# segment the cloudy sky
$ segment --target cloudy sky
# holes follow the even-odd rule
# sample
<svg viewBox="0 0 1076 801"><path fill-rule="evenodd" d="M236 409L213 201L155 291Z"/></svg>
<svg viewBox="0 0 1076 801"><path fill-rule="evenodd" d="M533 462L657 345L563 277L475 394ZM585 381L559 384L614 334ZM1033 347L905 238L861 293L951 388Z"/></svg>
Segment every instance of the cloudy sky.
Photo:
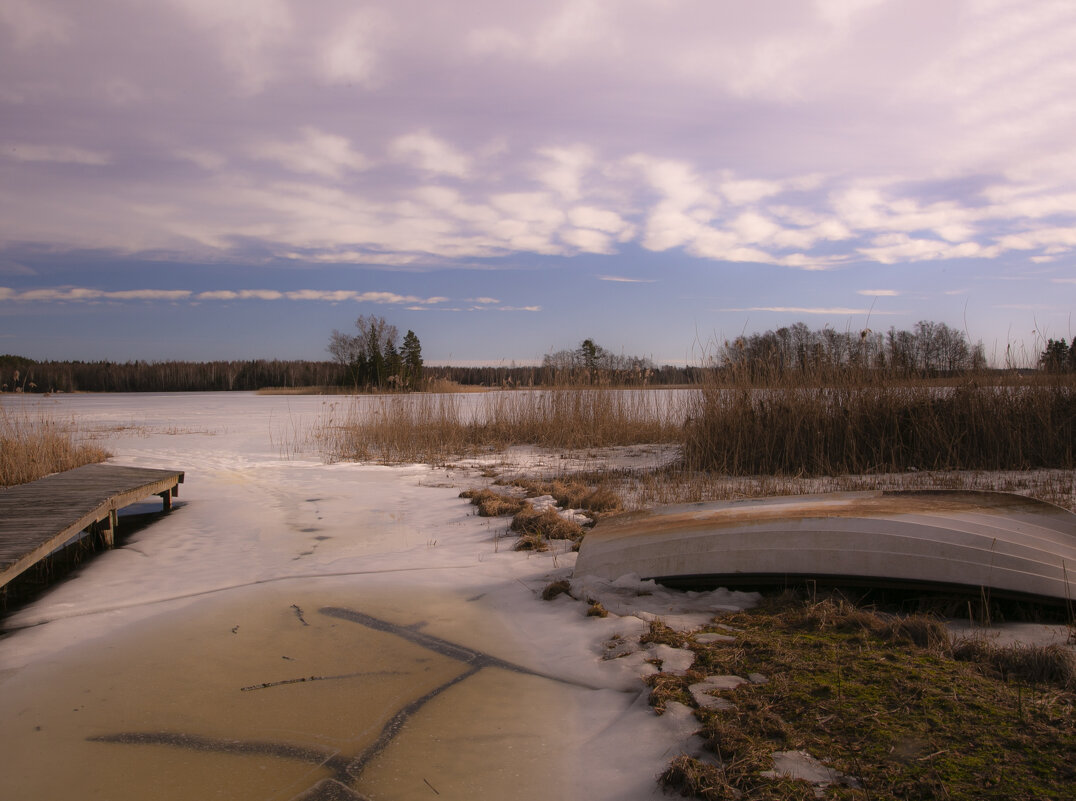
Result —
<svg viewBox="0 0 1076 801"><path fill-rule="evenodd" d="M324 358L329 333L371 313L419 334L427 360L457 363L530 361L591 336L609 349L666 362L692 362L716 340L797 322L846 330L908 328L926 318L961 328L1001 361L1008 347L1032 353L1041 337L1072 337L1076 324L1076 6L1069 0L552 0L548 2L381 0L0 0L0 351L41 359Z"/></svg>

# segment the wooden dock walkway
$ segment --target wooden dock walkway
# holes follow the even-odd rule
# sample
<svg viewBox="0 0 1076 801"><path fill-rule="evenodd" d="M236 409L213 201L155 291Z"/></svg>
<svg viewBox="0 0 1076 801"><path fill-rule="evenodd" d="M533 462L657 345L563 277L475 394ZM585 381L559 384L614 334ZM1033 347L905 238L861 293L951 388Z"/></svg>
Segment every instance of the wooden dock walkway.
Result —
<svg viewBox="0 0 1076 801"><path fill-rule="evenodd" d="M162 497L165 511L171 509L171 499L178 494L178 486L184 479L183 471L129 467L106 464L90 464L28 483L0 489L0 590L17 576L84 531L93 528L100 532L108 546L113 545L118 510L153 495Z"/></svg>

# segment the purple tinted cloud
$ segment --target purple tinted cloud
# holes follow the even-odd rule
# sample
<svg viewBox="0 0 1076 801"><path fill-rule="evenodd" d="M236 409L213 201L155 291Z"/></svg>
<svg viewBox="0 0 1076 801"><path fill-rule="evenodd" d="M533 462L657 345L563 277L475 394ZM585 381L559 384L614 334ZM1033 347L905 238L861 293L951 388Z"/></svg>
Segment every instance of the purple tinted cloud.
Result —
<svg viewBox="0 0 1076 801"><path fill-rule="evenodd" d="M227 264L363 265L383 270L490 267L490 259L610 257L640 249L714 265L759 264L817 273L929 263L1036 264L1064 272L1076 245L1076 86L1076 8L1032 0L932 3L921 0L773 0L763 3L574 0L540 5L472 0L457 3L258 0L161 0L155 3L5 0L0 18L0 263L14 263L26 248ZM801 308L794 298L755 297L736 308ZM615 267L603 269L607 286L626 282ZM190 295L233 290L195 286Z"/></svg>

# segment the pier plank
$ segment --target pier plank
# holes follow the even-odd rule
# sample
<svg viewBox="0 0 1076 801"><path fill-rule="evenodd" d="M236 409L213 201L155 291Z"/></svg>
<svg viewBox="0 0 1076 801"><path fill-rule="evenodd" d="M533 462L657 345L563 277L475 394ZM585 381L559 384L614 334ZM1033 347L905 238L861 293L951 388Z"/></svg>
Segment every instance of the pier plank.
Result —
<svg viewBox="0 0 1076 801"><path fill-rule="evenodd" d="M105 536L110 545L114 534L116 513L123 508L153 495L161 496L166 510L171 508L171 498L178 494L178 486L184 479L183 471L130 467L107 464L91 464L43 478L33 482L0 489L0 588L69 540L97 523L105 522Z"/></svg>

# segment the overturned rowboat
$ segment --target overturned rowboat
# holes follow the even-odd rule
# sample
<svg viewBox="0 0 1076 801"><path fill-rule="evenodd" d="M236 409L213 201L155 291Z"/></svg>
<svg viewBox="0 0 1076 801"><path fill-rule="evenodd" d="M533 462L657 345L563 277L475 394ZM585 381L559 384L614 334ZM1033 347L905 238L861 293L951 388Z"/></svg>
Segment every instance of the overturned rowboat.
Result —
<svg viewBox="0 0 1076 801"><path fill-rule="evenodd" d="M670 585L752 587L816 580L824 583L982 592L1065 601L1076 600L1076 514L1041 501L1007 493L962 491L868 491L670 506L603 519L583 541L575 570L577 576L591 575L612 580L629 573Z"/></svg>

